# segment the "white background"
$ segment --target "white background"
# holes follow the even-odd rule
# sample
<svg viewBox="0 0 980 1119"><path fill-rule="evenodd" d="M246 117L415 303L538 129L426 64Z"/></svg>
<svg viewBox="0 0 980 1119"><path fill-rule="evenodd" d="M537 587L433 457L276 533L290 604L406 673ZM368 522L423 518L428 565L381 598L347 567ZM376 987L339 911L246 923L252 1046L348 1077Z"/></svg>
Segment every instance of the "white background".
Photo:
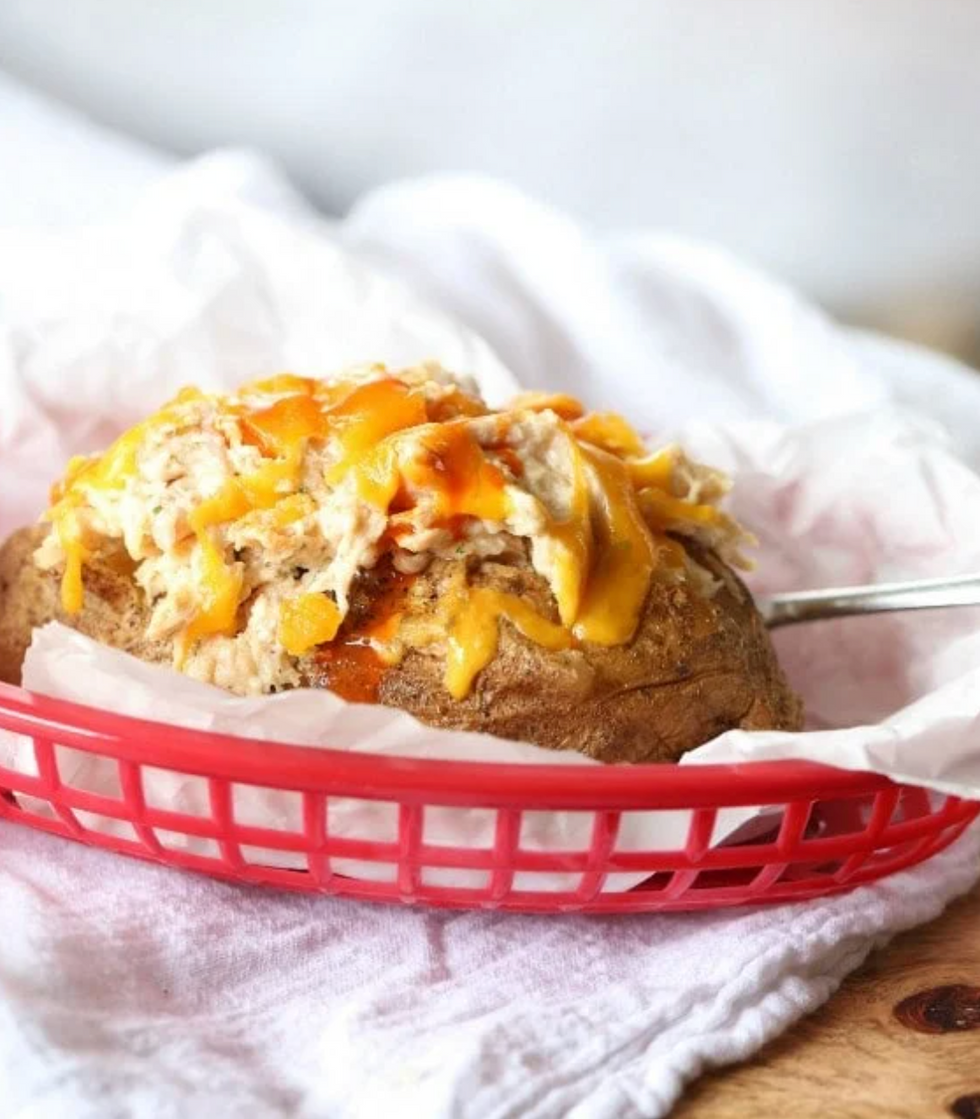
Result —
<svg viewBox="0 0 980 1119"><path fill-rule="evenodd" d="M155 4L116 0L5 0L0 7L0 64L116 126L186 155L221 144L252 144L276 155L295 179L329 212L342 212L364 190L396 177L442 170L482 171L505 178L603 228L655 225L721 242L838 308L978 290L980 283L980 144L975 123L980 97L980 5L973 0L603 0L502 0L480 5L447 0L277 0L174 0Z"/></svg>

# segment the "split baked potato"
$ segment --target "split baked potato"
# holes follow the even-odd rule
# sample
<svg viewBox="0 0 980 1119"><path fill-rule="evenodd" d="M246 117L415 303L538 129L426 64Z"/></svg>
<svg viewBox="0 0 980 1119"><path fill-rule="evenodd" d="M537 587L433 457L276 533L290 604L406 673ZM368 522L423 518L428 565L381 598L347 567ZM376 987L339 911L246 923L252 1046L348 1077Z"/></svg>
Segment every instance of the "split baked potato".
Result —
<svg viewBox="0 0 980 1119"><path fill-rule="evenodd" d="M221 396L186 390L101 455L71 460L42 524L16 532L0 550L0 679L17 683L34 628L56 619L110 646L244 695L258 695L301 686L329 688L347 699L399 707L432 726L485 732L612 762L670 761L727 729L799 729L803 712L781 671L752 597L732 569L751 537L719 507L728 480L670 446L653 454L620 416L589 413L568 396L524 396L504 410L490 410L467 383L430 364L394 373L370 365L326 382L284 374Z"/></svg>
<svg viewBox="0 0 980 1119"><path fill-rule="evenodd" d="M720 588L708 599L685 587L653 583L635 637L625 645L550 651L525 638L509 622L502 621L498 653L477 677L468 696L454 700L444 687L445 653L433 645L409 651L399 664L387 667L363 656L365 645L338 646L347 656L329 658L311 654L302 659L303 684L331 688L352 699L371 698L405 710L429 725L489 733L557 749L574 749L605 762L669 761L729 729L800 729L802 706L781 671L761 618L738 575L708 552L696 556L717 578ZM58 572L40 571L32 559L48 528L38 525L17 531L0 549L0 679L18 685L22 662L34 628L56 619L94 639L153 663L172 663L172 641L146 638L149 611L143 591L132 580L132 563L122 556L89 564L85 573L85 606L78 615L68 615L61 604ZM381 603L424 618L461 561L436 561L392 602L390 568L362 576L352 598L349 629L359 631ZM552 619L557 618L549 587L525 562L486 562L467 574L474 583L525 596Z"/></svg>

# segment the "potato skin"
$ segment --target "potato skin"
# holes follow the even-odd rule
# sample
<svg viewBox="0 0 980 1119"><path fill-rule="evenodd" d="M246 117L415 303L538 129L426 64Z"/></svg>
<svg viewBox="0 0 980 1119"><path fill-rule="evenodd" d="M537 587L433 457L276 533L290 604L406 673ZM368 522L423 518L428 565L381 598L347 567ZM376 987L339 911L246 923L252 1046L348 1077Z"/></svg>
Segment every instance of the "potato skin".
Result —
<svg viewBox="0 0 980 1119"><path fill-rule="evenodd" d="M149 615L142 592L132 579L133 563L122 553L112 559L96 558L86 564L84 572L85 599L83 611L72 617L61 608L60 574L40 570L33 561L34 552L50 530L44 524L19 529L0 548L0 681L20 684L22 663L35 628L55 619L94 639L132 654L148 662L171 663L171 643L147 641L144 634Z"/></svg>
<svg viewBox="0 0 980 1119"><path fill-rule="evenodd" d="M501 621L498 655L477 677L471 694L461 701L452 700L442 685L443 658L416 649L381 679L381 702L405 709L424 722L437 726L477 731L535 743L548 748L576 750L604 762L668 762L728 729L801 729L803 708L781 671L762 620L748 592L736 575L714 556L687 544L689 552L722 583L717 593L708 600L687 586L672 586L654 580L635 636L627 645L608 647L590 645L562 652L549 651L525 639L506 621ZM484 563L470 581L527 597L542 614L558 619L547 583L530 568ZM425 577L434 582L447 575L435 563Z"/></svg>
<svg viewBox="0 0 980 1119"><path fill-rule="evenodd" d="M453 700L443 686L444 658L438 646L411 650L400 664L382 672L378 687L379 702L403 709L431 726L483 732L562 750L576 750L604 762L670 761L728 729L800 729L802 705L786 682L761 619L744 584L716 557L682 540L692 556L721 582L718 592L708 600L690 588L653 581L636 634L628 644L614 647L585 646L560 652L547 651L524 638L505 620L501 620L498 656L477 676L472 692L462 701ZM85 565L85 609L71 618L61 610L59 574L37 570L31 557L48 528L41 526L17 531L0 550L0 679L19 684L22 661L34 627L56 619L94 638L151 662L170 663L171 643L147 641L143 635L149 611L124 557ZM548 585L522 557L511 563L485 561L467 572L471 582L518 594L555 621L557 616ZM415 580L403 603L408 613L426 614L461 560L440 560ZM352 623L369 614L378 594L386 593L383 574L367 576L353 594ZM322 687L325 678L313 656L303 660L305 683Z"/></svg>

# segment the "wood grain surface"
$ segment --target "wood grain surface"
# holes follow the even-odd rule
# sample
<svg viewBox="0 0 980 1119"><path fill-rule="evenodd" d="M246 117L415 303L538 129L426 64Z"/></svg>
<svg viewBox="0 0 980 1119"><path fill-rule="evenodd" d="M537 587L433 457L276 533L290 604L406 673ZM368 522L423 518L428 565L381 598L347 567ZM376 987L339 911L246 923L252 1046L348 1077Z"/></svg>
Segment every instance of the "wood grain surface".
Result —
<svg viewBox="0 0 980 1119"><path fill-rule="evenodd" d="M753 1119L770 1116L826 1119L980 1119L980 885L931 924L898 937L850 977L827 1004L763 1050L753 1061L708 1075L692 1087L673 1113L674 1119Z"/></svg>

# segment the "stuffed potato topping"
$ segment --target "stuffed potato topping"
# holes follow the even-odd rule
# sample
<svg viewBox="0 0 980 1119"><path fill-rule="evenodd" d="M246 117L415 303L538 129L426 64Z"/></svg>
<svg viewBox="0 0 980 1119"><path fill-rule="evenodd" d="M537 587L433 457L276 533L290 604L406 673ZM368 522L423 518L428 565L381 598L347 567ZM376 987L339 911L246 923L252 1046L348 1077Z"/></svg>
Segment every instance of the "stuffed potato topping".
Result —
<svg viewBox="0 0 980 1119"><path fill-rule="evenodd" d="M430 363L392 373L380 365L354 369L327 381L282 374L223 396L188 389L97 457L72 459L41 525L14 535L0 552L0 677L16 682L33 627L55 618L109 644L246 696L301 686L326 687L349 699L401 707L431 725L483 731L614 761L668 760L732 727L798 729L801 706L785 682L752 599L732 570L750 538L718 505L729 485L722 474L692 462L675 446L650 453L622 417L584 412L570 397L526 394L502 410L489 410L470 383Z"/></svg>

